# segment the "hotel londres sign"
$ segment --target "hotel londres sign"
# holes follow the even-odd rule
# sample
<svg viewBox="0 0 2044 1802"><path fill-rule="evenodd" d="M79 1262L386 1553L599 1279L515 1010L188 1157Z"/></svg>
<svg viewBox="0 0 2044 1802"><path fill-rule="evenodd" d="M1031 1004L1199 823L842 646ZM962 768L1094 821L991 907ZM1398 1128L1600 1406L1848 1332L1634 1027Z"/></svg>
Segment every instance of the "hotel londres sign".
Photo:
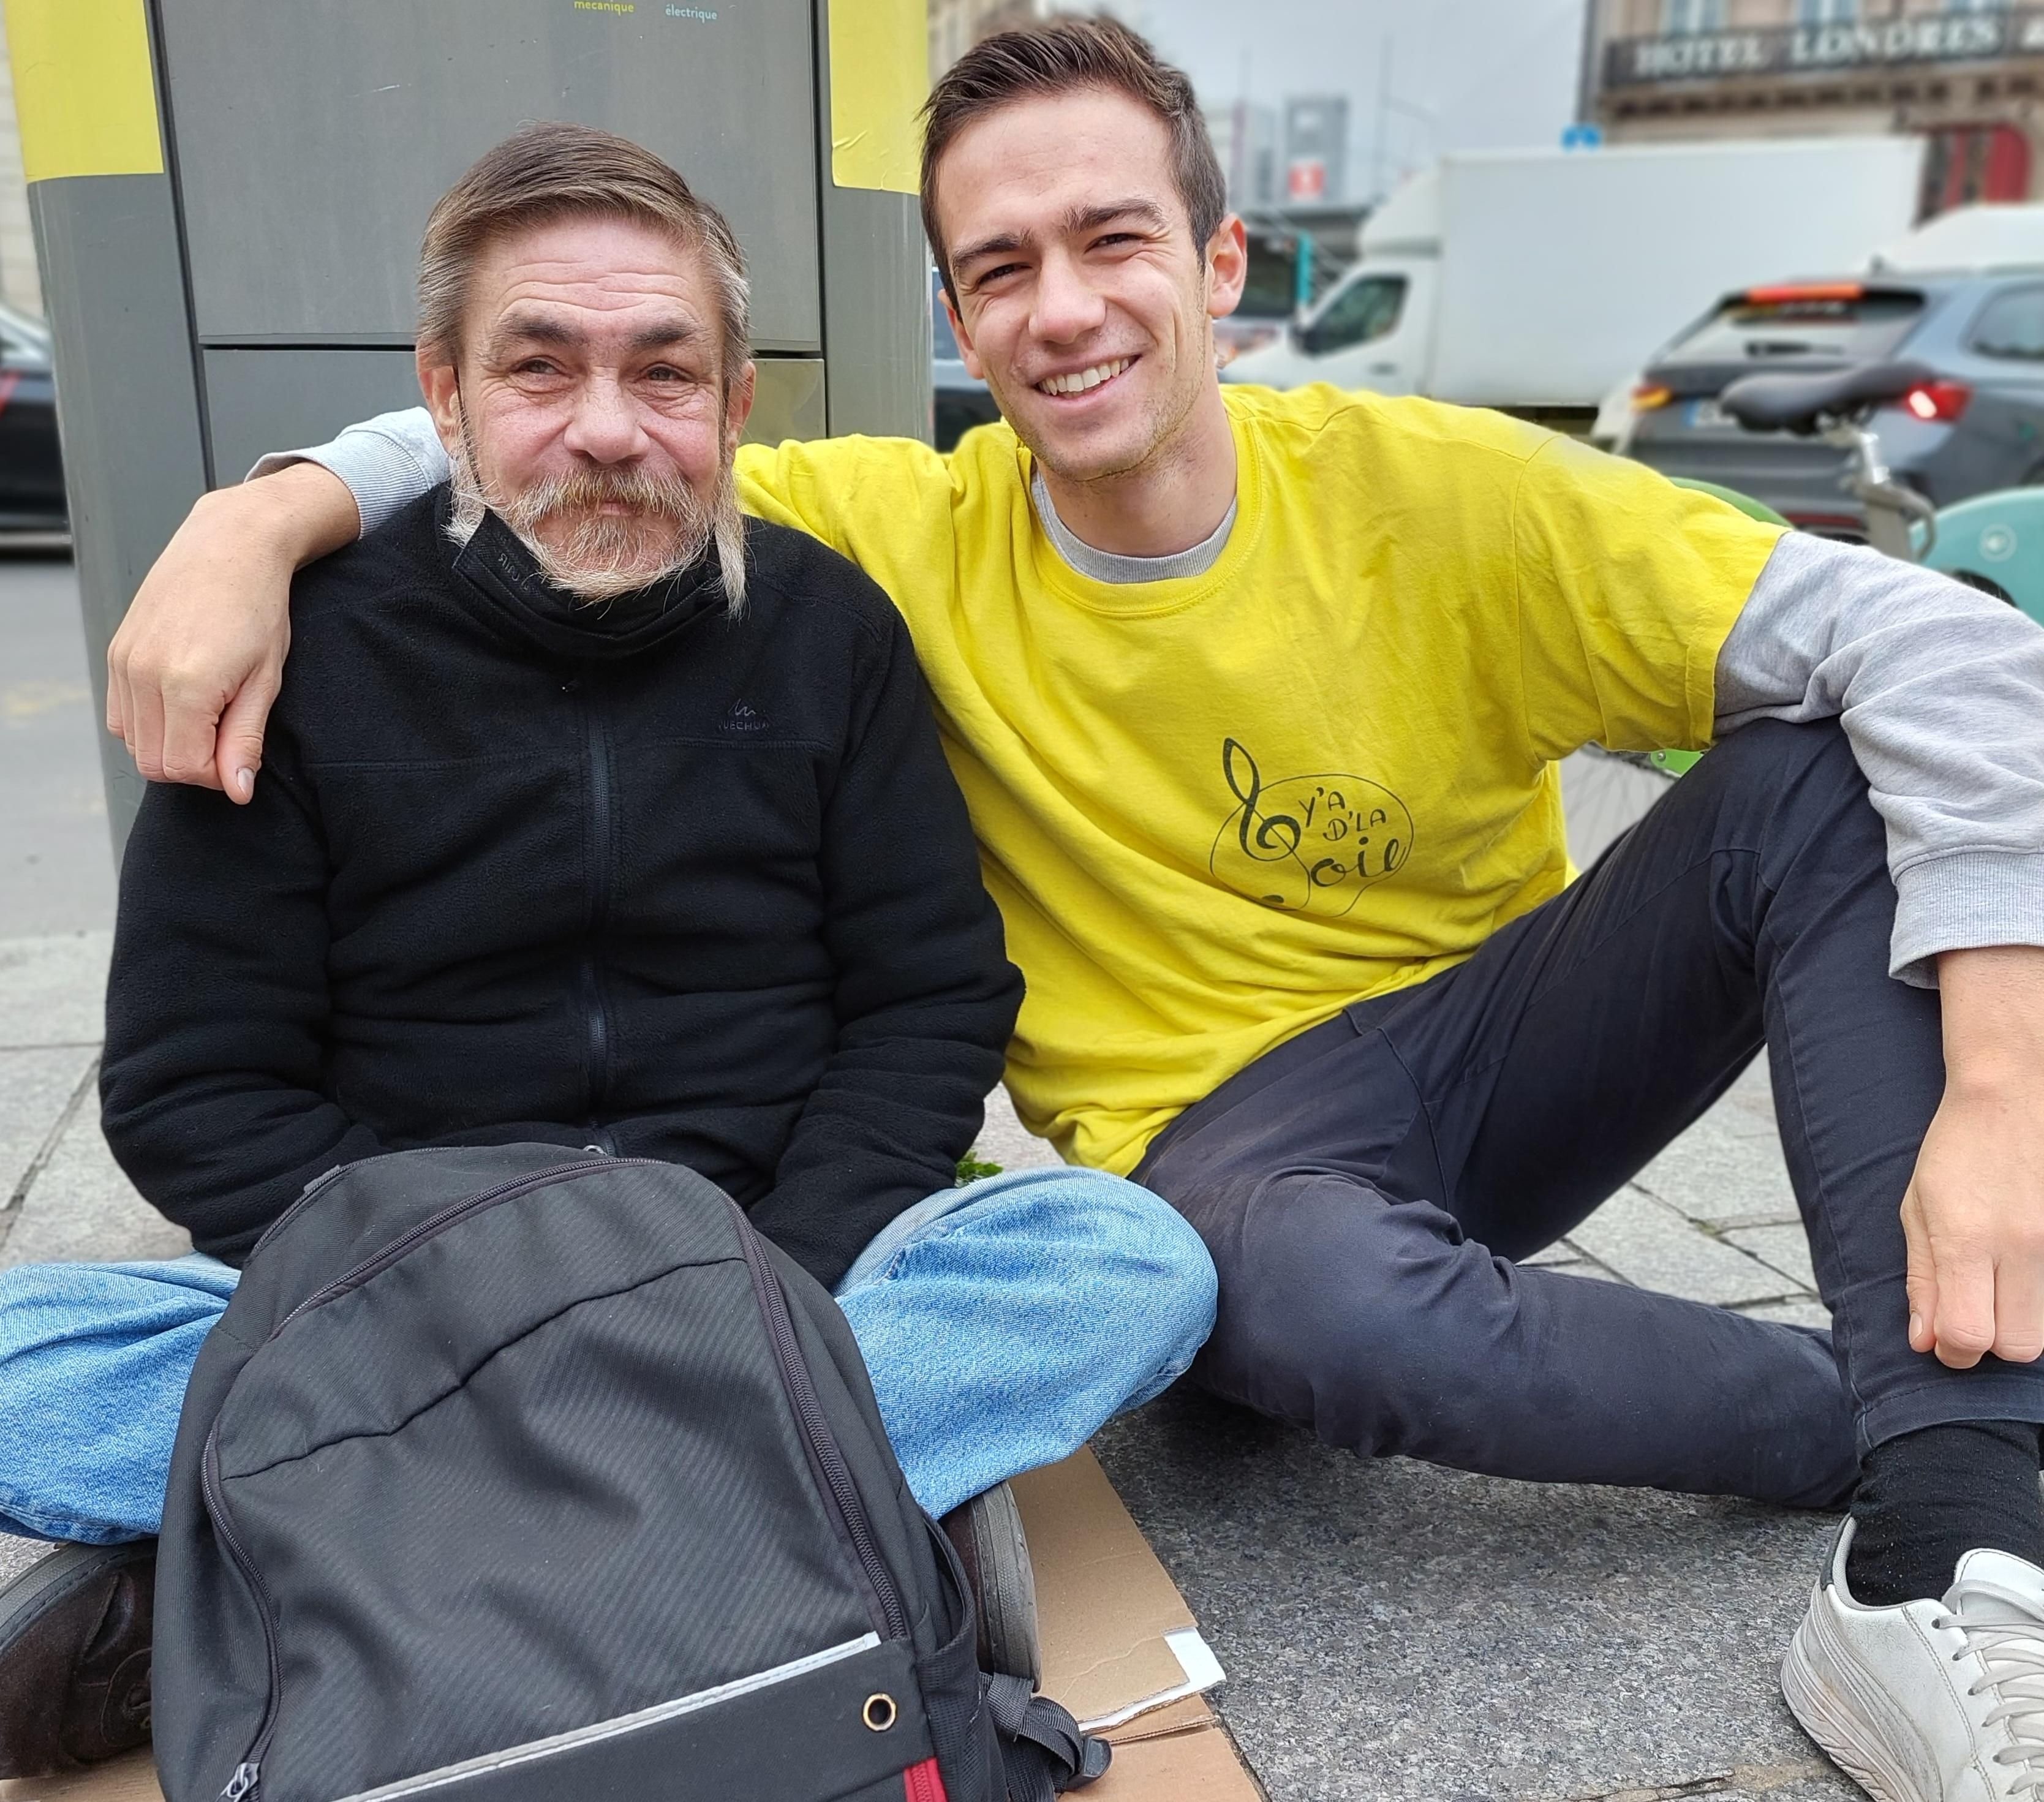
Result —
<svg viewBox="0 0 2044 1802"><path fill-rule="evenodd" d="M1719 32L1620 40L1608 47L1607 86L1758 75L1834 73L2044 53L2044 10L1989 11L1772 29Z"/></svg>

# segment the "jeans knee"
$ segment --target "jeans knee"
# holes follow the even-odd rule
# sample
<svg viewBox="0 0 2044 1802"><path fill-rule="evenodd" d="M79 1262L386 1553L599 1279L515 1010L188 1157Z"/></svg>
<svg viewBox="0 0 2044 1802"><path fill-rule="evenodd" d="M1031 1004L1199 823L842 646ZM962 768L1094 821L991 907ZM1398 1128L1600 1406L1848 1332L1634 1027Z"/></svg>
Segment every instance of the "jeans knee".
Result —
<svg viewBox="0 0 2044 1802"><path fill-rule="evenodd" d="M1131 1370L1137 1381L1125 1404L1132 1408L1153 1399L1185 1374L1214 1330L1220 1284L1212 1255L1198 1233L1178 1211L1150 1190L1123 1179L1096 1175L1096 1194L1112 1235L1109 1260L1116 1273L1116 1316L1128 1335Z"/></svg>
<svg viewBox="0 0 2044 1802"><path fill-rule="evenodd" d="M1212 1257L1197 1231L1167 1201L1136 1184L1101 1171L1070 1169L1027 1172L992 1179L986 1186L1028 1219L1031 1237L1054 1252L1074 1306L1111 1324L1136 1364L1155 1361L1181 1373L1212 1329L1219 1285Z"/></svg>
<svg viewBox="0 0 2044 1802"><path fill-rule="evenodd" d="M1212 1258L1200 1235L1177 1210L1155 1193L1127 1180L1093 1173L1090 1183L1093 1204L1111 1225L1113 1254L1128 1280L1151 1294L1171 1297L1174 1313L1203 1341L1212 1326L1218 1293L1218 1279Z"/></svg>
<svg viewBox="0 0 2044 1802"><path fill-rule="evenodd" d="M1223 1290L1217 1324L1202 1362L1201 1379L1222 1395L1312 1427L1331 1441L1363 1451L1395 1450L1405 1435L1402 1423L1413 1414L1459 1405L1515 1308L1510 1285L1486 1251L1462 1241L1450 1218L1425 1202L1389 1203L1342 1178L1285 1179L1262 1185L1222 1250Z"/></svg>

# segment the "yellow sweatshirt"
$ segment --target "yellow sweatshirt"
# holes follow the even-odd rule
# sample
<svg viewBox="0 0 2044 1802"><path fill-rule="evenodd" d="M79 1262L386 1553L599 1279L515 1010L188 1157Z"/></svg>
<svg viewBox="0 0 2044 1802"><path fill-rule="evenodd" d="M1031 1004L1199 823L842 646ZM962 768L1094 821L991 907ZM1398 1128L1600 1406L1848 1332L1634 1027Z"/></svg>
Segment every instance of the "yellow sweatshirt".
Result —
<svg viewBox="0 0 2044 1802"><path fill-rule="evenodd" d="M743 449L738 470L747 509L815 533L857 562L889 592L909 624L1027 992L1008 1078L1022 1118L1073 1161L1126 1174L1164 1124L1263 1052L1357 1001L1420 982L1470 955L1496 928L1557 893L1570 878L1555 760L1591 740L1616 748L1701 747L1711 739L1716 655L1779 533L1631 464L1493 414L1316 388L1285 393L1226 389L1239 455L1239 516L1220 559L1202 575L1127 586L1090 581L1063 562L1033 513L1031 456L1004 424L974 431L948 458L912 442L856 438Z"/></svg>

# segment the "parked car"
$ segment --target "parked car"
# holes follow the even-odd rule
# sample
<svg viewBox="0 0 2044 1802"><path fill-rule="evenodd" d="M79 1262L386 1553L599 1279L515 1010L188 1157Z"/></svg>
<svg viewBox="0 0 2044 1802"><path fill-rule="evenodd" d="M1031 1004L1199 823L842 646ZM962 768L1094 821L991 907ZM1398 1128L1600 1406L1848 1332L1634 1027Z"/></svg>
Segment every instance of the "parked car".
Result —
<svg viewBox="0 0 2044 1802"><path fill-rule="evenodd" d="M967 429L1000 418L999 409L985 382L970 375L963 363L943 302L941 278L934 270L931 273L933 357L934 442L938 451L949 452Z"/></svg>
<svg viewBox="0 0 2044 1802"><path fill-rule="evenodd" d="M1926 367L1929 378L1875 416L1873 428L1888 468L1900 479L1940 508L1996 489L2044 483L2044 217L2033 236L2027 267L1923 267L1967 236L1967 221L1956 218L1925 228L1915 252L1884 252L1866 275L1773 284L1731 294L1650 362L1632 398L1632 419L1619 448L1668 475L1716 482L1761 500L1805 528L1842 537L1865 537L1865 511L1842 486L1848 453L1818 437L1745 430L1724 413L1718 398L1734 379L1757 373L1820 373L1904 359ZM2044 208L1992 209L2044 214Z"/></svg>
<svg viewBox="0 0 2044 1802"><path fill-rule="evenodd" d="M58 438L50 340L47 329L26 315L0 303L0 534L68 532L67 509Z"/></svg>

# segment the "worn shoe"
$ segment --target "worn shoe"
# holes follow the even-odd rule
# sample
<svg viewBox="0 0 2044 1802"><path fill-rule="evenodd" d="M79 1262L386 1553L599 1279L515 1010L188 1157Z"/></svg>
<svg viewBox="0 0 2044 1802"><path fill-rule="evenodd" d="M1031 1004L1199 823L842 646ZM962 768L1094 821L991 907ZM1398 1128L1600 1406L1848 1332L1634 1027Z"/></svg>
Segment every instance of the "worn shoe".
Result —
<svg viewBox="0 0 2044 1802"><path fill-rule="evenodd" d="M150 1733L151 1646L156 1544L149 1541L108 1546L65 1545L0 1589L0 1778L39 1777L107 1758L148 1742Z"/></svg>
<svg viewBox="0 0 2044 1802"><path fill-rule="evenodd" d="M1852 1600L1845 1574L1854 1524L1848 1520L1837 1543L1828 1578L1819 1584L1781 1666L1782 1692L1797 1720L1831 1758L1878 1802L2034 1802L2044 1799L2044 1570L2011 1554L1983 1549L1966 1554L1945 1597L1885 1608L1864 1607Z"/></svg>
<svg viewBox="0 0 2044 1802"><path fill-rule="evenodd" d="M1042 1677L1033 1571L1019 1511L1012 1489L1005 1481L951 1512L940 1523L965 1567L978 1612L979 1663L984 1670L1021 1678L1035 1690Z"/></svg>

